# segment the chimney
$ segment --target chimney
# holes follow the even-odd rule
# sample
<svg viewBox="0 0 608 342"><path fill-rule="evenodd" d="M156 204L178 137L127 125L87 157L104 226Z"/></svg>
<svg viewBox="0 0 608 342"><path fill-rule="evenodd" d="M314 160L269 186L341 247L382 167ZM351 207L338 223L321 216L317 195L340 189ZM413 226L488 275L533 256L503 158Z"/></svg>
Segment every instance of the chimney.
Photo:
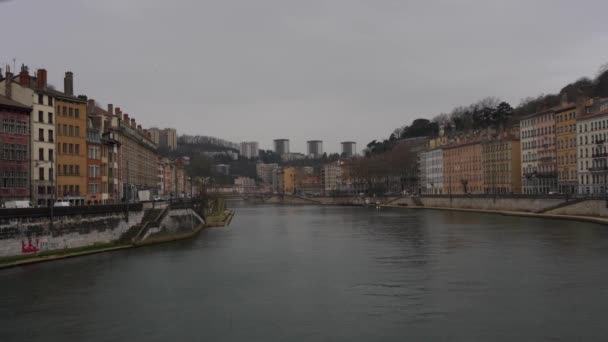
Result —
<svg viewBox="0 0 608 342"><path fill-rule="evenodd" d="M140 132L141 134L142 130L142 126L141 125L137 125L137 129L139 133Z"/></svg>
<svg viewBox="0 0 608 342"><path fill-rule="evenodd" d="M65 74L64 81L64 93L67 95L73 95L73 74L71 71L67 71Z"/></svg>
<svg viewBox="0 0 608 342"><path fill-rule="evenodd" d="M92 113L95 106L95 100L93 99L88 99L87 102L88 111L91 113Z"/></svg>
<svg viewBox="0 0 608 342"><path fill-rule="evenodd" d="M22 64L20 73L19 74L19 84L25 87L29 86L29 72L28 67L23 64Z"/></svg>
<svg viewBox="0 0 608 342"><path fill-rule="evenodd" d="M128 114L125 113L123 116L123 120L128 124L129 124L129 118ZM117 108L117 112L119 112L119 108Z"/></svg>
<svg viewBox="0 0 608 342"><path fill-rule="evenodd" d="M136 127L136 120L133 118L131 118L131 123L130 121L131 127L131 128L135 129Z"/></svg>
<svg viewBox="0 0 608 342"><path fill-rule="evenodd" d="M37 81L36 79L38 89L43 89L47 87L47 73L46 69L38 69L37 72Z"/></svg>
<svg viewBox="0 0 608 342"><path fill-rule="evenodd" d="M111 103L107 105L107 111L109 115L113 115L114 114L113 103L112 105Z"/></svg>
<svg viewBox="0 0 608 342"><path fill-rule="evenodd" d="M5 92L5 96L10 99L12 98L12 84L13 76L10 70L10 66L7 65L6 68L6 73Z"/></svg>
<svg viewBox="0 0 608 342"><path fill-rule="evenodd" d="M115 115L119 116L123 115L122 114L120 107L116 107L115 110Z"/></svg>

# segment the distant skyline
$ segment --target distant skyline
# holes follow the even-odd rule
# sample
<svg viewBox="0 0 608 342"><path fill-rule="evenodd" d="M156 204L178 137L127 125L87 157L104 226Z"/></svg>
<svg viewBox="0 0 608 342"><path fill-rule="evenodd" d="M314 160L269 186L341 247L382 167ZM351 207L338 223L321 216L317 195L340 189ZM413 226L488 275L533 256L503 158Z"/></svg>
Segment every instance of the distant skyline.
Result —
<svg viewBox="0 0 608 342"><path fill-rule="evenodd" d="M387 138L393 130L419 117L429 118L458 106L468 104L487 96L499 97L515 106L525 97L556 92L564 85L584 76L593 77L601 65L608 62L608 26L605 21L608 5L602 1L511 1L499 3L479 0L418 2L410 1L311 1L292 2L281 0L238 1L82 0L14 0L0 2L0 12L6 14L1 24L4 45L0 53L0 66L25 63L33 71L42 67L48 70L50 83L62 91L64 71L73 70L75 93L87 95L103 104L113 103L146 127L174 127L181 134L216 136L233 142L258 141L261 149L273 149L273 139L289 138L292 151L306 153L306 140L322 140L326 153L340 152L340 141L354 140L360 152L370 140Z"/></svg>

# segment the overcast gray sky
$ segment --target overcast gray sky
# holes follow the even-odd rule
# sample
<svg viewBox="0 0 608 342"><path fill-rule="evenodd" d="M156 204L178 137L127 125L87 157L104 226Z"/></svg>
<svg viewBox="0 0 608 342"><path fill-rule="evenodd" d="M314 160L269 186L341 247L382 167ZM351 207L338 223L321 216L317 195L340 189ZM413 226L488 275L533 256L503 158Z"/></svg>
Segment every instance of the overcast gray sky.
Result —
<svg viewBox="0 0 608 342"><path fill-rule="evenodd" d="M604 1L476 1L415 1L219 0L215 1L193 0L14 0L0 3L1 63L26 63L32 70L42 67L48 69L50 82L63 89L63 72L70 69L75 75L75 92L86 94L102 103L115 103L145 126L176 127L179 133L213 135L234 141L257 140L262 148L271 148L273 138L291 138L292 150L305 152L305 140L323 139L326 152L338 152L340 140L355 140L360 150L369 140L387 137L393 129L419 117L430 117L488 96L497 96L515 105L524 97L557 91L561 86L582 76L594 76L601 64L608 62L608 4Z"/></svg>

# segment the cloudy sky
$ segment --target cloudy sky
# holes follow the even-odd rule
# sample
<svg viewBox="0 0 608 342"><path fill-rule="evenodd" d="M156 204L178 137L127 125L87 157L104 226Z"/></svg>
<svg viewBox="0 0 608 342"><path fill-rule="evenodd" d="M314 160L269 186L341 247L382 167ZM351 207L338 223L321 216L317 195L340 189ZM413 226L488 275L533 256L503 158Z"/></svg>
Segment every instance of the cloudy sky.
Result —
<svg viewBox="0 0 608 342"><path fill-rule="evenodd" d="M145 126L176 127L179 133L213 135L234 141L255 140L264 148L271 148L273 138L291 138L292 150L305 151L305 140L322 139L327 152L338 152L340 140L355 140L361 149L369 140L387 137L392 130L418 117L430 117L488 96L497 96L515 105L524 97L558 91L559 87L582 76L594 76L600 66L608 61L608 4L604 1L495 1L317 0L170 0L1 0L0 4L2 41L0 63L25 63L33 70L44 67L48 70L50 82L63 89L63 72L70 69L75 75L75 92L86 94L102 104L115 103Z"/></svg>

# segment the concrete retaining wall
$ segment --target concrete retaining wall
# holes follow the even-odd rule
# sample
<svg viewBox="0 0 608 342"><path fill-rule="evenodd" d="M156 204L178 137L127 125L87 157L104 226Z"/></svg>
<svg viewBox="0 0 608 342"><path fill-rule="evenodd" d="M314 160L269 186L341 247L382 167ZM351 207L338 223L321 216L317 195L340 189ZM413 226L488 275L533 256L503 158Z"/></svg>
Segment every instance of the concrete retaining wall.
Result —
<svg viewBox="0 0 608 342"><path fill-rule="evenodd" d="M562 215L584 216L599 217L608 217L608 209L606 206L607 201L603 200L588 200L586 201L580 202L567 206L565 206L551 210L546 211L545 214Z"/></svg>
<svg viewBox="0 0 608 342"><path fill-rule="evenodd" d="M52 230L49 229L49 218L23 218L11 220L7 219L0 221L0 257L7 257L33 255L43 252L61 251L60 250L93 246L97 244L105 244L114 243L133 226L140 224L145 211L129 211L128 223L123 212L84 216L80 215L55 217ZM191 231L203 221L192 209L172 209L165 217L158 228L153 233L160 233L168 235L172 233L180 233L186 231Z"/></svg>

